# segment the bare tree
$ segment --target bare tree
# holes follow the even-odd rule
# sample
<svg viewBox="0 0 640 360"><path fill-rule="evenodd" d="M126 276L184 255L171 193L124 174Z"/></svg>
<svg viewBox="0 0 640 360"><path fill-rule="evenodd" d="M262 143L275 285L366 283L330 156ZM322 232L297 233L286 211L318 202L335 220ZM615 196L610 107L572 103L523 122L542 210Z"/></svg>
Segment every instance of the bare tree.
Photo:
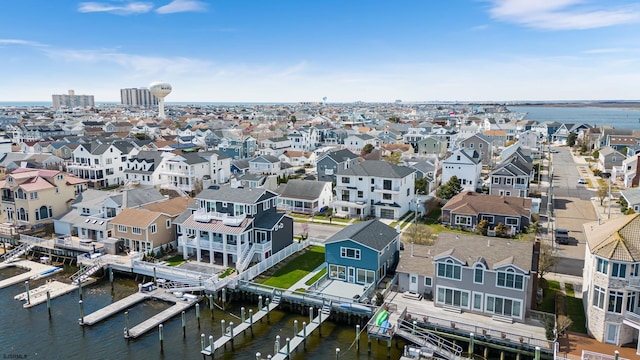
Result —
<svg viewBox="0 0 640 360"><path fill-rule="evenodd" d="M556 264L558 260L556 256L553 255L553 251L550 245L545 243L540 243L540 250L538 262L538 274L540 278L543 278L545 274L549 272Z"/></svg>
<svg viewBox="0 0 640 360"><path fill-rule="evenodd" d="M423 224L411 224L409 228L403 234L403 239L408 242L412 242L416 244L427 245L433 245L432 231L429 227Z"/></svg>
<svg viewBox="0 0 640 360"><path fill-rule="evenodd" d="M560 336L564 334L566 330L570 329L569 328L573 323L573 321L566 315L558 315L557 318L557 330L558 336Z"/></svg>
<svg viewBox="0 0 640 360"><path fill-rule="evenodd" d="M605 186L600 186L597 191L597 197L598 197L600 201L600 205L603 206L603 201L609 194L608 188Z"/></svg>

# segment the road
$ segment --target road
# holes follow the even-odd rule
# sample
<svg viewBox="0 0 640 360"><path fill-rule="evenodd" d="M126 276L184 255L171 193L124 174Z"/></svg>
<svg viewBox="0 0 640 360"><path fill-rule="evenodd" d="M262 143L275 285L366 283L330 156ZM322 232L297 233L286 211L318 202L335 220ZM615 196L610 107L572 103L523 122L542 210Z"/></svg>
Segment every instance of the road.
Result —
<svg viewBox="0 0 640 360"><path fill-rule="evenodd" d="M308 226L307 230L309 238L317 240L321 242L325 241L330 237L342 229L343 227L331 225L316 223L307 223L294 221L294 235L299 235L303 233L303 224Z"/></svg>
<svg viewBox="0 0 640 360"><path fill-rule="evenodd" d="M559 259L554 272L582 276L582 269L584 264L585 246L585 240L583 229L583 223L597 220L597 215L590 198L595 196L595 192L586 188L586 185L577 184L578 178L584 178L589 170L586 165L574 163L568 147L557 147L558 153L552 154L553 178L553 191L555 228L564 228L569 231L570 241L567 245L553 244L556 248Z"/></svg>

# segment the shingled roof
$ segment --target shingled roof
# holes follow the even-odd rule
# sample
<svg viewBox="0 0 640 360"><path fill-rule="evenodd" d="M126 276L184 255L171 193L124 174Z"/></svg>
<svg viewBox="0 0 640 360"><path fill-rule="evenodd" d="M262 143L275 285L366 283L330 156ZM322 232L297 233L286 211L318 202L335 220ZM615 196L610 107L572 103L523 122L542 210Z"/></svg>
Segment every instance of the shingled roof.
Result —
<svg viewBox="0 0 640 360"><path fill-rule="evenodd" d="M584 225L584 231L588 246L592 254L608 259L629 262L640 262L640 214L632 214L610 220L599 225L597 222L588 223Z"/></svg>

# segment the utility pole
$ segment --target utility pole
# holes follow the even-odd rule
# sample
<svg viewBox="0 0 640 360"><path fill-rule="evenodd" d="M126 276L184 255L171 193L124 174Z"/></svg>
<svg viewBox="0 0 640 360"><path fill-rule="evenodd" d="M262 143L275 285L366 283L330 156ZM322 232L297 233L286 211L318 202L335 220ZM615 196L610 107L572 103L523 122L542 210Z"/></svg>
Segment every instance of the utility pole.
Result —
<svg viewBox="0 0 640 360"><path fill-rule="evenodd" d="M611 177L609 177L608 186L608 219L610 219L611 211Z"/></svg>

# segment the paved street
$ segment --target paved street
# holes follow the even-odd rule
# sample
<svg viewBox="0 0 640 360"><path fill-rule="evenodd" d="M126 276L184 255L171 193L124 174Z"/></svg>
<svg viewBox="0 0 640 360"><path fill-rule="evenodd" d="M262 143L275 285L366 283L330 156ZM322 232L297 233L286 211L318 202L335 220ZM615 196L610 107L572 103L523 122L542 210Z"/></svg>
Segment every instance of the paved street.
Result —
<svg viewBox="0 0 640 360"><path fill-rule="evenodd" d="M338 226L316 223L309 223L294 221L294 235L299 235L303 233L303 224L308 226L307 232L308 231L309 238L317 240L323 242L336 233L342 229L342 227Z"/></svg>

